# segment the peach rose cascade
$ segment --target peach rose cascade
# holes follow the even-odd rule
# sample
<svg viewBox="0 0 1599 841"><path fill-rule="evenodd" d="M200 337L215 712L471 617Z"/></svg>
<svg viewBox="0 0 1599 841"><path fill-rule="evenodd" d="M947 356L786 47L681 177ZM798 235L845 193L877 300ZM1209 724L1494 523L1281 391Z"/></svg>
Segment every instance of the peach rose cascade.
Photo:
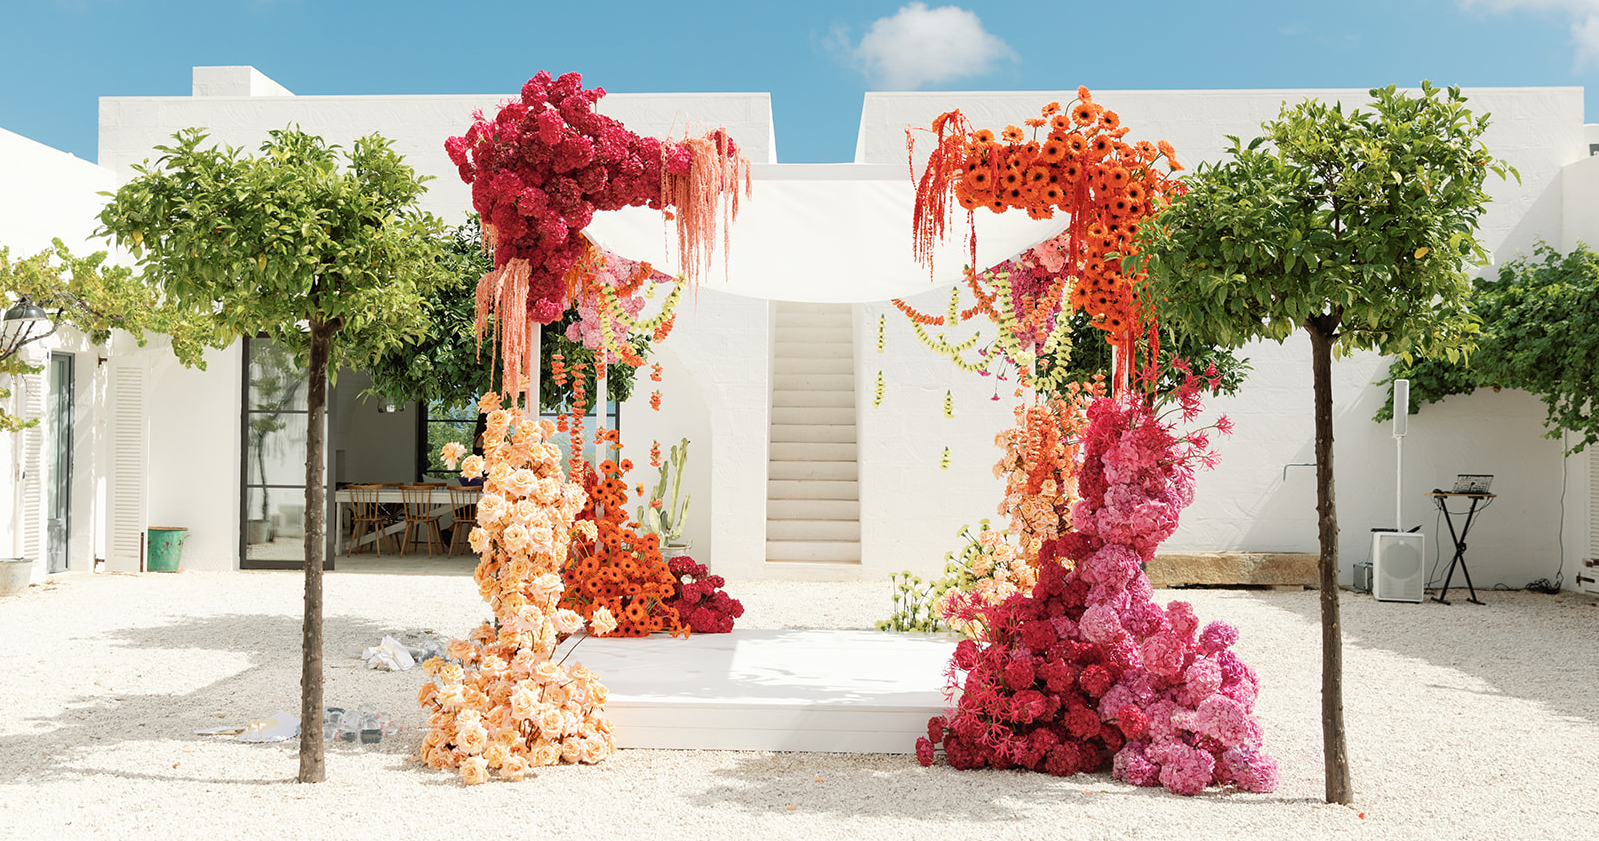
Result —
<svg viewBox="0 0 1599 841"><path fill-rule="evenodd" d="M524 778L533 767L575 762L596 763L615 751L610 724L601 711L608 692L594 673L580 665L566 666L551 659L559 638L583 628L582 616L556 606L565 588L560 574L573 530L593 530L593 523L573 523L586 500L581 488L564 477L559 449L548 440L555 432L552 422L522 418L517 410L503 408L498 394L484 395L478 406L487 416L484 456L465 456L460 444L444 448L445 463L469 479L487 475L469 543L480 558L474 577L495 618L449 646L451 661L435 657L423 665L435 679L423 686L417 699L431 714L418 758L432 768L457 768L466 784ZM599 611L590 623L598 633L615 628L615 616Z"/></svg>

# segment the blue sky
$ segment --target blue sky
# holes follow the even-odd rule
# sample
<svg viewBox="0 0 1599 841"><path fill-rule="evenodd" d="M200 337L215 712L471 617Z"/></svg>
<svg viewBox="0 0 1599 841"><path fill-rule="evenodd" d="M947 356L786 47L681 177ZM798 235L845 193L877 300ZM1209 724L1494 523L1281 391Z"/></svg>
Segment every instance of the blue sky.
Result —
<svg viewBox="0 0 1599 841"><path fill-rule="evenodd" d="M393 0L7 0L4 18L9 30L0 51L0 127L92 160L96 156L97 97L104 95L188 95L193 65L250 64L298 94L514 93L535 70L583 72L585 84L617 92L688 91L771 91L780 161L843 162L852 158L863 91L901 89L1151 89L1414 86L1422 79L1466 86L1566 86L1599 83L1599 0L1348 0L1339 3L1212 0L1205 2L969 2L953 5L894 2L519 2L427 3ZM1588 121L1599 122L1599 97L1588 98Z"/></svg>

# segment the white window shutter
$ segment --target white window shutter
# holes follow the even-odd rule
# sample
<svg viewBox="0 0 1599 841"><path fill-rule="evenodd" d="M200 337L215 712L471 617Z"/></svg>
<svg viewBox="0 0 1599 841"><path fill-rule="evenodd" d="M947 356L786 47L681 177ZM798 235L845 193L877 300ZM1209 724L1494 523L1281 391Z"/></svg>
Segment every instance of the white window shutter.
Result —
<svg viewBox="0 0 1599 841"><path fill-rule="evenodd" d="M109 553L108 568L121 571L139 571L146 529L147 491L147 369L133 366L114 366L111 371L110 429L111 461L107 544Z"/></svg>
<svg viewBox="0 0 1599 841"><path fill-rule="evenodd" d="M44 459L45 437L45 379L41 373L23 375L16 387L21 388L20 401L22 419L39 421L35 426L21 431L21 470L17 489L21 497L21 513L19 525L22 535L21 556L38 561L44 556L44 488L45 468Z"/></svg>
<svg viewBox="0 0 1599 841"><path fill-rule="evenodd" d="M1579 563L1577 574L1576 589L1585 592L1599 592L1599 446L1591 446L1586 449L1589 454L1589 541L1587 553Z"/></svg>

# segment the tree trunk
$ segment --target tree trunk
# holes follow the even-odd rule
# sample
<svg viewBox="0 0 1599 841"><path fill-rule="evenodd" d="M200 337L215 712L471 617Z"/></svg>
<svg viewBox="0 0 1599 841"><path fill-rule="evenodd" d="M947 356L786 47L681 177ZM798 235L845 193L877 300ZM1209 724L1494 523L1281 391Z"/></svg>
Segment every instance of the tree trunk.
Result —
<svg viewBox="0 0 1599 841"><path fill-rule="evenodd" d="M328 359L333 327L323 320L311 319L310 336L304 566L305 588L302 653L302 699L298 781L302 783L322 782L325 778L325 746L323 740L323 604L322 585L325 543L325 459L324 430L325 426Z"/></svg>
<svg viewBox="0 0 1599 841"><path fill-rule="evenodd" d="M1312 345L1315 439L1321 616L1322 626L1322 715L1325 773L1325 795L1327 803L1352 804L1353 796L1347 753L1342 694L1342 652L1338 576L1338 538L1334 486L1331 356L1336 321L1330 315L1306 320Z"/></svg>

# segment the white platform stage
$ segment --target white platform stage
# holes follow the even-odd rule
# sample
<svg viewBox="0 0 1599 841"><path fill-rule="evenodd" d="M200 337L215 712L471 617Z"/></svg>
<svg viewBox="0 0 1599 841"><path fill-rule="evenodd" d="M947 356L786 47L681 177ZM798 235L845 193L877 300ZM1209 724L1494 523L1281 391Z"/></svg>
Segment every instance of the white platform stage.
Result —
<svg viewBox="0 0 1599 841"><path fill-rule="evenodd" d="M659 634L640 639L584 639L570 658L597 672L610 691L605 709L612 721L619 748L913 753L916 737L925 735L928 718L945 712L944 675L958 636L857 631L793 630L736 630L729 634L697 634L684 641Z"/></svg>

